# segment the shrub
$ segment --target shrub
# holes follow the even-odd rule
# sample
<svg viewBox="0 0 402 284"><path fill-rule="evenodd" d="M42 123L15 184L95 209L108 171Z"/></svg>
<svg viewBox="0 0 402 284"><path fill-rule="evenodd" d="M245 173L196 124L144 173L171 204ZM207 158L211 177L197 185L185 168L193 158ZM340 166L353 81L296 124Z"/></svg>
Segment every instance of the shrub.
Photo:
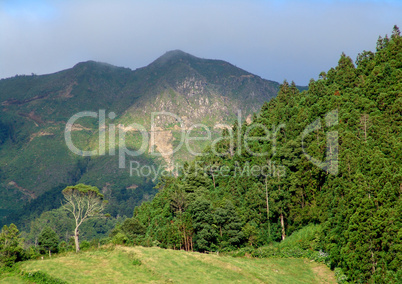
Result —
<svg viewBox="0 0 402 284"><path fill-rule="evenodd" d="M320 247L319 242L320 244L321 229L321 225L309 224L301 229L292 233L292 234L280 243L279 245L281 248L288 247L298 247L302 249L318 250Z"/></svg>
<svg viewBox="0 0 402 284"><path fill-rule="evenodd" d="M83 250L88 250L91 246L90 242L85 240L81 242L80 245L80 249Z"/></svg>
<svg viewBox="0 0 402 284"><path fill-rule="evenodd" d="M39 284L65 284L69 283L65 281L57 278L53 277L46 273L41 271L31 272L26 272L22 271L21 274L22 278L31 282Z"/></svg>
<svg viewBox="0 0 402 284"><path fill-rule="evenodd" d="M131 262L134 266L138 266L142 265L142 263L140 259L138 258L137 257L135 253L133 252L129 252L128 254L128 258L132 261Z"/></svg>
<svg viewBox="0 0 402 284"><path fill-rule="evenodd" d="M127 236L123 233L119 232L117 234L112 237L111 242L114 244L118 245L122 245L126 244L126 243L128 240Z"/></svg>

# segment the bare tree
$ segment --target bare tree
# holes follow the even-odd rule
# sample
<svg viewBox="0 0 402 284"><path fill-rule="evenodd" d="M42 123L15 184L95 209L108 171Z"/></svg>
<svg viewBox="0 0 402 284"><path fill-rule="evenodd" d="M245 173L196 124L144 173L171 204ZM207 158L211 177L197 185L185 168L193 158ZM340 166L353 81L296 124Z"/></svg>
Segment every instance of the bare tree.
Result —
<svg viewBox="0 0 402 284"><path fill-rule="evenodd" d="M367 136L368 128L369 128L371 124L369 115L367 114L363 114L361 118L360 117L361 129L363 130L364 134L364 141L367 142Z"/></svg>
<svg viewBox="0 0 402 284"><path fill-rule="evenodd" d="M265 178L265 187L266 201L267 217L268 227L268 231L269 241L270 239L270 221L269 216L270 212L269 205L269 198L268 191L267 176L269 175L266 175Z"/></svg>
<svg viewBox="0 0 402 284"><path fill-rule="evenodd" d="M74 186L67 186L62 192L63 196L64 194L65 202L63 208L72 214L75 220L75 226L74 235L76 251L77 253L80 249L79 244L79 228L81 224L85 221L89 219L103 217L103 211L107 201L103 199L105 197L100 193L98 188L96 187L83 184L78 184Z"/></svg>

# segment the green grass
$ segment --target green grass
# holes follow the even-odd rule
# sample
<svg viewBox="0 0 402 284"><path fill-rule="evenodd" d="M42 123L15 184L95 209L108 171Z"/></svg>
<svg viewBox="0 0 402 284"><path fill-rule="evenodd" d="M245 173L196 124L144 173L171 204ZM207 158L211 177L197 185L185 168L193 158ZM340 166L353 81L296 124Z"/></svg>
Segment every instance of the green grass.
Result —
<svg viewBox="0 0 402 284"><path fill-rule="evenodd" d="M335 283L334 273L329 270L325 265L316 263L305 259L272 259L238 258L208 254L152 248L136 247L123 247L119 247L85 252L78 254L73 253L49 259L30 261L22 263L21 268L25 272L42 271L52 276L73 283L196 283ZM13 282L6 277L2 283L24 283L22 282Z"/></svg>
<svg viewBox="0 0 402 284"><path fill-rule="evenodd" d="M11 284L30 283L24 280L19 278L18 276L12 275L13 276L9 276L3 279L0 279L0 283L5 284Z"/></svg>

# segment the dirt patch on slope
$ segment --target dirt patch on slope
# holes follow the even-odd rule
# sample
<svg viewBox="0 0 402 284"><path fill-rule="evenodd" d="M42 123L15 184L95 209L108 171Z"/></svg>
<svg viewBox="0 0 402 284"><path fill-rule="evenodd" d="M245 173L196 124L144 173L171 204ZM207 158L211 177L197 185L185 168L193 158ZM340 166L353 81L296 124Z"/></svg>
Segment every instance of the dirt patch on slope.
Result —
<svg viewBox="0 0 402 284"><path fill-rule="evenodd" d="M29 197L31 199L35 199L36 197L36 196L33 191L31 191L27 189L20 187L15 181L11 181L7 184L10 186L13 186L14 187L24 194L25 195Z"/></svg>
<svg viewBox="0 0 402 284"><path fill-rule="evenodd" d="M318 283L329 284L333 284L337 283L333 272L327 267L325 265L313 262L314 263L311 263L310 262L312 271L314 272Z"/></svg>
<svg viewBox="0 0 402 284"><path fill-rule="evenodd" d="M74 82L68 86L67 87L67 88L59 92L59 93L58 97L63 98L72 98L74 97L71 93L72 90L75 85L78 85L77 82Z"/></svg>
<svg viewBox="0 0 402 284"><path fill-rule="evenodd" d="M42 136L54 136L54 134L49 132L41 131L42 132L35 133L30 136L30 138L29 142L31 142L34 138Z"/></svg>

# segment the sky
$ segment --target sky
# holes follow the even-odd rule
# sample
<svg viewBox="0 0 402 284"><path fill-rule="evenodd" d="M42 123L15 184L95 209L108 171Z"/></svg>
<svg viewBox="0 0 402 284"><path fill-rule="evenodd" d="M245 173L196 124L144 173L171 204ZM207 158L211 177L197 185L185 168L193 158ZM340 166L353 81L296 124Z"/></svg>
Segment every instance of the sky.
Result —
<svg viewBox="0 0 402 284"><path fill-rule="evenodd" d="M294 81L299 85L307 85L311 78L317 79L320 72L336 66L342 52L355 60L358 53L367 50L375 51L378 36L390 35L395 24L402 28L402 1L302 1L222 0L210 1L158 0L139 1L117 0L113 1L97 0L0 0L0 79L25 74L47 74L70 68L79 62L93 60L133 69L144 67L169 50L179 49L201 58L225 60L240 68L269 80L280 82L284 80Z"/></svg>

